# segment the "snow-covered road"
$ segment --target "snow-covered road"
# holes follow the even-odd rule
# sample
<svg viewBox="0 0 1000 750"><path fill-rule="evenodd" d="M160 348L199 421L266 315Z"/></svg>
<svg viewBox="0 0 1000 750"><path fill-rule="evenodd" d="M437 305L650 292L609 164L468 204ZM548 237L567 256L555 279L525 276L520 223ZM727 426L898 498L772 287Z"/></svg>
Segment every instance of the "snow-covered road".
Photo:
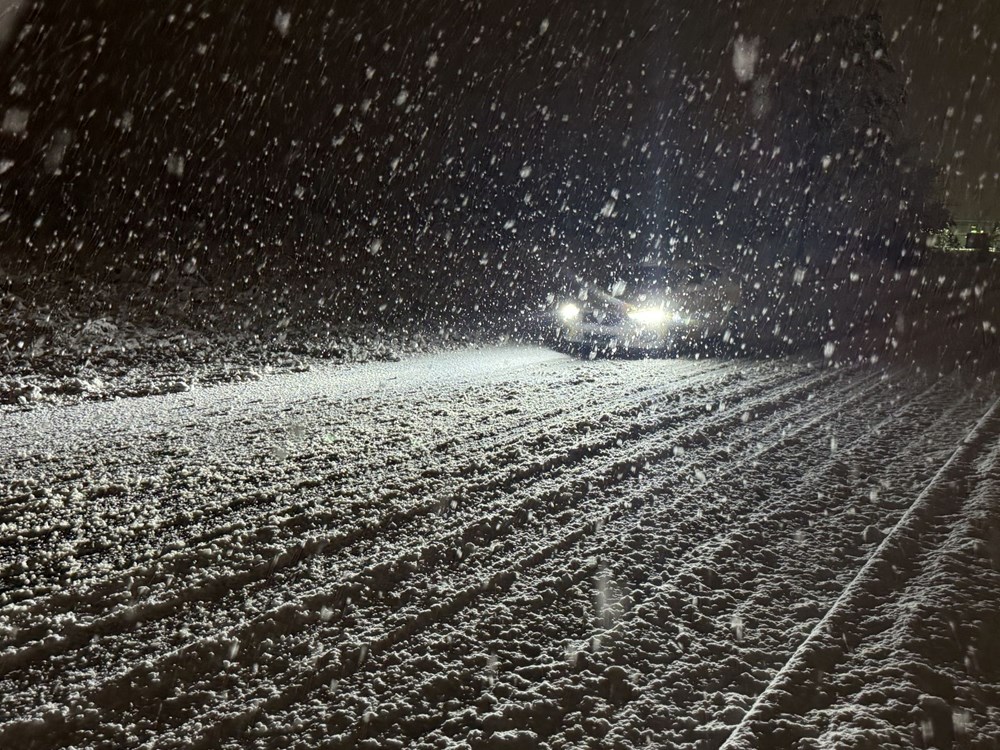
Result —
<svg viewBox="0 0 1000 750"><path fill-rule="evenodd" d="M1000 424L991 387L956 374L940 377L894 368L835 368L811 361L579 360L534 347L505 347L319 370L183 393L0 415L0 748L707 747L912 746L949 736L977 748L1000 735L1000 502Z"/></svg>

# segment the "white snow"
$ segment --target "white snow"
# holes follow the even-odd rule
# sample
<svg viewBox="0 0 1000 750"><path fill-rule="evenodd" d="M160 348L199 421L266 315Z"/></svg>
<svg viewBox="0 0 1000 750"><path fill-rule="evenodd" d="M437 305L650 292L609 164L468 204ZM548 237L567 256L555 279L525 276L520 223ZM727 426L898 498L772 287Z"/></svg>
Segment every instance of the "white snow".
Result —
<svg viewBox="0 0 1000 750"><path fill-rule="evenodd" d="M822 361L581 360L533 347L503 347L304 372L169 395L3 414L3 522L0 526L0 747L88 747L146 745L165 747L327 746L646 746L691 748L722 743L880 543L872 530L892 530L995 396L988 382L888 368L829 366ZM975 624L997 612L990 526L996 520L996 435L962 453L969 500L915 517L934 532L918 548L904 545L892 565L909 572L898 594L892 576L880 578L890 632L870 629L869 605L841 611L839 622L866 629L864 648L826 667L837 689L835 709L776 705L782 731L835 744L888 742L912 730L941 731L943 716L970 742L996 732L996 681L982 670L985 630ZM954 653L953 696L922 680L918 651L939 640L951 617L975 651ZM873 691L889 696L900 670L916 682L891 703L872 702ZM927 642L910 606L941 612ZM960 671L969 652L980 671Z"/></svg>
<svg viewBox="0 0 1000 750"><path fill-rule="evenodd" d="M760 55L760 42L759 38L746 39L743 35L739 35L734 42L733 55L733 68L738 80L742 83L748 83L754 78Z"/></svg>

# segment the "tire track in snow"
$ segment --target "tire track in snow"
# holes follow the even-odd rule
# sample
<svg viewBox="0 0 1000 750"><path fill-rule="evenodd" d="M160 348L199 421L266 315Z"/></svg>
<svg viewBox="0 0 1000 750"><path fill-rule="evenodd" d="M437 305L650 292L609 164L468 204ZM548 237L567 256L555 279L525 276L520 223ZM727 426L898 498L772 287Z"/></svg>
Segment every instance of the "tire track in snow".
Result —
<svg viewBox="0 0 1000 750"><path fill-rule="evenodd" d="M96 614L94 624L87 626L86 621L58 622L63 638L88 639L91 633L114 630L112 623L126 624L157 617L177 609L181 604L199 600L204 593L211 600L220 589L240 587L252 581L268 579L277 571L301 561L302 557L322 552L331 553L341 546L377 536L380 531L436 512L443 500L435 499L415 507L399 509L340 535L316 538L308 535L314 528L327 526L332 519L323 515L309 517L307 526L288 529L284 549L269 552L270 561L252 561L252 567L233 574L230 579L220 581L216 576L183 588L173 600L168 596L156 601L134 603L131 591L143 582L137 569L126 571L100 588L74 590L65 598L64 607L52 611L51 607L59 604L55 596L40 601L50 609L20 609L17 614L38 619L57 617L69 607L79 613L81 596L97 602L112 602L119 605L114 612ZM631 405L619 415L623 426L582 449L552 454L545 461L532 463L526 470L516 467L505 474L488 476L484 482L471 481L464 492L470 494L506 487L517 481L525 481L554 468L573 465L618 444L653 432L680 416L674 412L668 412L649 423L636 423L636 417L647 409ZM152 573L158 578L177 575L180 571L190 578L200 570L212 571L227 561L223 554L208 555L192 544L185 544L181 550L164 555L159 566ZM15 637L0 654L0 674L23 665L25 660L47 653L36 646L34 651L23 651L24 644L45 639L51 634L15 624L18 629ZM765 373L765 377L752 388L762 389L781 378L773 373ZM679 394L672 391L646 405L670 401ZM281 543L274 539L270 526L264 528L272 547ZM444 503L464 493L460 488L444 498ZM300 513L307 506L301 499L295 506ZM691 414L701 414L701 409L694 407L687 411ZM222 544L237 549L243 545ZM304 535L306 539L304 545L298 538Z"/></svg>
<svg viewBox="0 0 1000 750"><path fill-rule="evenodd" d="M608 518L604 539L620 540L630 538L631 534L646 521L654 527L659 523L670 518L676 509L676 504L664 509L658 509L658 503L652 501L642 508L640 512L647 512L647 519L628 513L628 501L618 502L619 519ZM706 542L696 545L692 542L681 560L682 566L672 573L670 580L676 583L677 579L694 574L699 568L703 569L709 560L719 552L720 542L717 534L713 533ZM603 546L604 556L614 558L614 553L606 548L605 541L596 544L598 549L578 550L576 554L578 558L590 558L595 560L587 569L566 579L559 584L559 589L565 590L581 581L592 579L602 565L594 556L598 554ZM866 448L872 435L880 430L882 425L875 425L849 446L845 446L844 450ZM622 627L617 626L609 630L599 630L589 632L586 639L597 638L603 642L621 631ZM476 619L490 621L500 616L507 604L497 604L498 611L479 615ZM742 464L751 463L757 458L773 450L778 443L762 448L759 452L740 462ZM698 524L689 530L689 535L697 537L698 527L710 526L713 518L709 515L703 519L699 519ZM801 480L803 484L822 475L822 467L811 471ZM666 513L666 518L648 519L648 512L657 512ZM911 406L920 401L927 392L913 398L907 405ZM700 493L696 489L682 494L696 499ZM657 584L657 588L665 591L671 588L666 581ZM751 516L759 516L764 512L751 507ZM793 432L801 434L807 426L803 426ZM552 597L534 596L534 599L548 600ZM821 414L815 421L822 422L826 415ZM538 640L535 638L530 641L537 646ZM789 435L782 439L787 440L795 436ZM556 566L556 575L562 562ZM391 722L391 718L379 723ZM552 596L560 595L557 590ZM602 645L602 649L610 647ZM773 508L766 513L773 512ZM593 537L586 537L585 541ZM624 526L619 521L624 521Z"/></svg>
<svg viewBox="0 0 1000 750"><path fill-rule="evenodd" d="M779 400L787 397L788 393L779 393ZM812 381L810 381L800 387L808 388ZM820 377L828 377L829 373L825 374L820 372ZM114 632L114 627L110 627L106 628Z"/></svg>
<svg viewBox="0 0 1000 750"><path fill-rule="evenodd" d="M647 715L656 715L660 706L670 705L684 717L701 717L704 725L682 730L675 724L671 733L657 741L690 746L722 742L717 737L733 723L732 713L749 704L801 635L802 617L794 608L805 598L831 601L844 581L864 555L861 517L892 518L898 500L914 482L912 469L904 466L910 458L915 465L928 444L923 426L940 436L941 429L957 433L953 420L966 425L979 414L971 412L969 399L964 397L938 414L927 414L926 404L908 415L909 407L874 429L870 445L856 445L857 460L851 462L862 474L870 468L879 478L889 504L877 512L866 506L857 514L851 500L857 490L849 477L831 482L829 474L815 476L814 490L803 484L797 495L822 499L790 507L774 504L768 517L757 527L770 527L760 542L736 545L737 549L753 550L755 543L766 556L755 565L745 565L740 554L705 567L717 576L739 579L750 573L754 595L743 593L713 610L708 621L701 620L708 629L707 647L713 650L713 660L722 666L712 670L714 683L728 684L740 693L738 701L720 702L720 693L711 691L699 698L697 693L680 697L672 687L660 692L645 690L639 700L648 707ZM813 515L808 521L809 547L793 536L781 534L782 522L801 523L805 512ZM756 688L743 703L743 691L751 675L742 671L747 663L771 668L762 681L752 680ZM748 646L737 634L734 623L746 624L754 634ZM878 457L892 458L880 472ZM695 661L688 668L696 672L704 667ZM704 639L694 635L691 650ZM842 510L829 514L831 501ZM638 717L631 726L648 726ZM759 660L764 653L772 654L763 665ZM811 622L811 606L803 612ZM630 706L633 715L644 713Z"/></svg>
<svg viewBox="0 0 1000 750"><path fill-rule="evenodd" d="M838 650L845 641L851 646L822 681L802 679L795 704L796 715L788 716L790 705L785 705L782 717L802 735L817 738L820 746L857 746L868 739L858 727L876 725L892 728L883 744L972 747L988 747L1000 733L1000 662L996 646L1000 623L1000 607L996 594L1000 586L1000 443L996 438L976 463L968 497L956 508L952 502L912 544L905 561L895 563L904 582L888 596L865 607L865 617L839 639ZM865 674L866 680L859 684L857 674Z"/></svg>
<svg viewBox="0 0 1000 750"><path fill-rule="evenodd" d="M275 488L264 493L258 488L221 505L209 506L199 512L199 516L214 519L220 514L242 510L251 505L252 515L239 519L239 528L253 527L251 522L265 517L300 514L311 509L321 508L328 500L330 489L327 485L320 488L311 483ZM686 390L693 388L718 376L710 372L695 372L681 381L678 389L667 392L654 399L639 399L645 406L637 408L634 403L638 394L650 390L648 385L626 394L626 398L613 405L618 411L604 413L630 426L638 414L680 395ZM113 599L125 593L128 600L132 598L128 592L123 592L125 581L132 580L135 587L142 585L140 569L128 570L117 575L116 579L102 581L104 590L88 589L87 579L73 580L74 590L65 600L73 608L79 607L79 596L83 594L100 601ZM208 529L183 540L183 548L197 547L232 533L233 529L230 524ZM414 465L408 478L402 481L412 490L419 485L427 455L415 456ZM197 564L197 553L183 549L177 554L168 553L166 557L178 567L184 568L188 566L192 557ZM263 494L274 496L275 502L293 493L297 496L294 503L284 506L260 505ZM498 452L533 427L526 423L518 426L518 432L512 439L499 443ZM463 454L474 456L483 452L478 442L463 446ZM24 603L18 608L8 608L12 611L24 612L30 616L39 616L29 609L31 603ZM346 479L350 476L357 485L359 478L353 467L337 478ZM57 595L45 597L44 603L51 608L59 600ZM161 545L168 541L163 539L163 525L155 529ZM420 489L426 494L441 490L432 485ZM114 550L123 540L119 538L106 542ZM468 463L464 463L456 470L457 474L467 474ZM365 492L356 490L344 495L348 497L364 496ZM583 403L584 409L597 406L596 401ZM159 576L171 574L171 570L158 570ZM496 430L486 430L485 434L495 438ZM21 629L22 636L26 636L21 625L15 622L10 624ZM386 466L380 465L370 471L384 471ZM541 435L549 434L549 429L543 425ZM313 520L320 524L326 519L321 516ZM484 463L481 455L474 462ZM481 429L476 434L481 436L485 432Z"/></svg>
<svg viewBox="0 0 1000 750"><path fill-rule="evenodd" d="M102 516L115 514L117 506L133 505L137 498L128 495L132 477L127 476L125 481L112 479L106 487L96 487L89 493L59 498L57 503L40 501L38 512L30 513L24 504L5 505L4 518L18 520L16 525L6 522L5 527L16 529L16 535L0 537L0 551L5 547L15 548L24 560L22 567L31 569L37 578L39 568L50 560L51 544L58 543L60 531L65 538L71 531L79 536L78 518L66 517L65 509L80 505L79 515L92 526L107 526L118 535L115 539L101 542L111 548L142 533L143 527L122 529L117 518L111 517L112 524L102 524ZM277 501L279 496L307 487L323 485L357 478L359 466L353 463L349 469L328 473L320 479L311 478L304 485L302 478L305 459L324 459L323 454L289 457L293 464L265 465L260 467L232 466L232 471L240 471L240 484L246 487L236 498L205 507L197 506L198 516L193 518L189 509L178 509L173 501L169 509L175 515L156 518L156 525L145 534L161 543L164 533L182 529L203 517L237 510L252 509L257 517L282 510L261 503L266 500ZM492 447L496 449L505 444L517 444L523 433L538 428L536 421L551 422L564 415L568 407L587 413L597 410L603 403L598 397L591 395L581 403L563 405L547 412L528 414L520 425L508 426L501 434L509 439ZM460 446L468 453L474 453L480 445L498 437L498 429L477 419L472 429L450 433L447 443L451 447ZM235 489L231 486L189 486L186 493L178 496L176 489L179 477L174 476L169 487L162 490L167 499L197 497L196 491L227 495ZM710 380L709 373L690 368L681 373L682 378L674 383L681 388L689 380ZM266 498L259 490L260 484L273 483L274 473L292 477L284 487L277 485ZM651 390L652 386L644 384L619 396L619 403L633 404L641 393ZM85 465L74 467L61 482L70 485L90 472ZM371 472L384 471L386 454L381 451L374 457L380 461L362 467ZM29 559L30 548L26 541L50 545L41 549L41 559ZM427 459L427 453L415 446L406 458L414 463ZM111 507L93 507L96 500L123 498ZM90 564L95 567L100 564L98 549L86 554ZM101 461L104 453L124 448L116 441L99 451ZM439 458L443 448L440 444L434 449L435 459ZM51 515L63 516L55 525L50 522ZM143 500L147 503L156 499L147 492ZM546 401L529 402L537 407L545 407ZM5 603L16 601L8 594L1 599ZM120 535L125 529L134 532L124 537ZM85 584L84 580L73 580L75 586ZM731 365L723 364L718 370L731 369ZM104 462L103 473L107 476L109 466ZM13 498L12 489L8 488L6 495ZM11 483L26 484L23 478ZM163 505L165 497L161 497L158 505ZM0 569L1 573L9 574L9 570ZM161 447L154 454L165 452ZM152 471L156 466L146 465ZM47 481L50 489L54 482ZM397 454L392 460L400 460ZM140 485L139 489L149 489Z"/></svg>
<svg viewBox="0 0 1000 750"><path fill-rule="evenodd" d="M376 608L374 604L367 607L366 611L375 615L380 615L383 610ZM212 683L200 683L194 687L198 690L205 690L212 689ZM441 622L441 620L432 618L431 622L429 622L428 627L434 627L436 623ZM196 695L192 700L199 700L200 698ZM464 610L457 611L464 616ZM369 659L373 655L369 652ZM523 547L523 544L520 542L517 543ZM525 538L530 540L530 535ZM499 595L503 595L502 591ZM480 594L476 596L481 596ZM95 741L94 739L90 741Z"/></svg>
<svg viewBox="0 0 1000 750"><path fill-rule="evenodd" d="M507 561L501 563L485 584L474 581L454 594L450 604L438 606L440 616L426 620L420 615L419 627L411 632L409 623L401 626L402 630L382 639L365 639L369 644L365 653L365 659L411 637L424 628L435 625L444 617L452 617L473 601L484 595L492 596L503 595L515 581L512 571L518 572L532 568L544 561L552 559L556 552L565 550L593 533L593 522L589 519L576 524L571 532L557 541L544 543L541 549L514 564ZM323 676L307 681L302 690L297 687L294 693L299 696L331 678L343 679L361 668L361 663L355 666L338 661L328 667ZM191 726L184 726L179 730L161 737L160 746L187 747L182 738L191 736ZM204 737L200 747L212 747L218 739L218 734L213 732ZM275 702L283 704L290 699L292 692L287 686L280 697L275 698ZM266 708L258 708L263 713L268 713L276 707L274 702L266 701ZM812 420L812 427L822 422L827 415L823 414ZM587 569L573 578L587 578L593 573ZM787 438L786 434L776 440L774 445L782 444ZM232 730L228 719L223 735ZM245 703L247 698L242 696L234 702ZM243 721L251 721L252 717L244 716ZM842 407L843 403L839 401L837 407ZM623 507L624 513L630 511Z"/></svg>
<svg viewBox="0 0 1000 750"><path fill-rule="evenodd" d="M906 562L912 552L905 549L908 544L919 545L920 531L932 523L942 501L952 496L954 483L962 479L987 445L1000 434L1000 399L985 413L868 559L756 700L747 714L722 745L723 750L739 750L760 746L760 732L766 732L769 719L779 712L786 696L793 696L798 682L806 676L813 665L820 661L829 671L830 639L851 629L850 620L857 617L857 608L875 598L890 596L900 582L897 576L887 573L896 561ZM843 651L835 645L835 653Z"/></svg>

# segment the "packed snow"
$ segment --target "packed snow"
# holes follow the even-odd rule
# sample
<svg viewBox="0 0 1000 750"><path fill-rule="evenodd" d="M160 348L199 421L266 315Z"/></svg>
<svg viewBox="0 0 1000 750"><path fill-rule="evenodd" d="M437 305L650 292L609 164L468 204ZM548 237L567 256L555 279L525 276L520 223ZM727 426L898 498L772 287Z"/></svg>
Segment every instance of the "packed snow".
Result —
<svg viewBox="0 0 1000 750"><path fill-rule="evenodd" d="M997 607L997 491L1000 421L990 409L997 391L983 378L802 359L768 361L577 359L535 347L504 347L337 367L148 398L6 413L0 431L6 450L4 481L0 747L715 747L753 731L751 746L792 746L797 741L866 747L911 746L949 733L978 748L998 733ZM906 540L878 566L877 586L835 609L849 647L820 648L824 687L813 687L816 669L793 671L793 688L775 693L772 682L876 552L902 533ZM746 712L762 695L769 712L741 728ZM948 660L929 668L924 654L941 652Z"/></svg>

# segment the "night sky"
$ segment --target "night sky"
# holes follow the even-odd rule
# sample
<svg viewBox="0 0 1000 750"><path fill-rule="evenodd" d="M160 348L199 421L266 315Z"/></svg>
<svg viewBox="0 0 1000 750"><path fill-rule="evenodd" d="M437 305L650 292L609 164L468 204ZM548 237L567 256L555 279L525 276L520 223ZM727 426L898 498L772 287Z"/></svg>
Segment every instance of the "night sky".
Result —
<svg viewBox="0 0 1000 750"><path fill-rule="evenodd" d="M994 0L884 0L883 5L887 29L899 32L894 48L910 76L908 117L914 133L919 134L925 155L939 163L945 171L951 207L958 219L1000 221L1000 111L1000 5Z"/></svg>
<svg viewBox="0 0 1000 750"><path fill-rule="evenodd" d="M1000 67L1000 10L989 0L830 0L818 3L759 2L712 5L647 0L579 6L549 2L442 3L418 1L387 7L344 1L330 17L325 6L289 0L290 34L275 27L283 4L249 0L221 13L215 3L176 4L177 22L168 22L169 9L94 0L71 2L42 3L45 30L19 49L7 43L0 64L8 80L5 108L22 99L32 115L27 140L11 140L13 161L29 176L45 169L44 158L66 133L68 155L62 183L44 181L33 194L51 219L53 199L84 208L89 216L119 201L126 231L139 192L153 214L168 203L193 217L203 205L212 217L248 198L257 218L289 199L282 189L324 208L327 222L370 226L401 205L415 233L444 199L464 206L463 219L502 222L517 210L520 228L570 199L585 228L613 190L638 194L618 201L618 214L651 212L648 157L617 135L689 121L694 133L708 120L734 123L732 45L737 36L759 37L763 54L779 55L807 17L877 8L884 15L884 30L908 80L904 130L924 157L939 164L947 201L958 219L1000 220L1000 165L995 132L1000 115L995 77ZM688 88L715 89L711 103L683 113ZM677 124L671 153L683 156L699 145ZM0 23L11 20L10 9L30 7L24 0L0 0ZM235 216L229 225L243 226L247 217ZM414 186L428 197L421 207ZM173 152L191 154L182 165Z"/></svg>
<svg viewBox="0 0 1000 750"><path fill-rule="evenodd" d="M947 192L946 199L957 219L1000 221L1000 148L997 131L1000 125L1000 4L993 0L824 0L815 4L787 2L743 3L742 15L749 30L779 47L787 31L803 12L819 16L825 13L880 11L893 56L900 61L908 79L907 90L906 130L919 145L923 156L939 164L943 172L942 186Z"/></svg>

